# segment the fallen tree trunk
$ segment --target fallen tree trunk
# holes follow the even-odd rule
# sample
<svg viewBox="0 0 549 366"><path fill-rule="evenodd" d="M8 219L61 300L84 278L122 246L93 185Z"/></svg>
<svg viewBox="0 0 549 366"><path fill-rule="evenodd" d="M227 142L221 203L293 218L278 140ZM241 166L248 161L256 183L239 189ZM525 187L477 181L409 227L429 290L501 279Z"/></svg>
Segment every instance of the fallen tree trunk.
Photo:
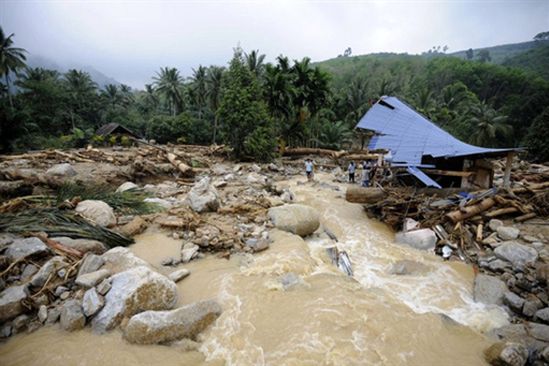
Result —
<svg viewBox="0 0 549 366"><path fill-rule="evenodd" d="M348 202L359 203L375 203L380 201L384 199L387 195L383 190L379 188L367 187L349 187L346 192L346 199Z"/></svg>
<svg viewBox="0 0 549 366"><path fill-rule="evenodd" d="M175 166L185 177L190 177L194 176L194 172L192 168L188 165L181 161L181 160L177 159L176 155L172 153L167 153L167 158L171 164Z"/></svg>
<svg viewBox="0 0 549 366"><path fill-rule="evenodd" d="M338 151L325 149L315 148L289 148L285 149L282 155L285 156L292 156L313 155L326 156L334 158L339 157L342 152Z"/></svg>
<svg viewBox="0 0 549 366"><path fill-rule="evenodd" d="M455 210L445 215L454 222L459 222L463 220L476 215L489 209L495 205L496 201L492 198L487 198L482 201L478 204L463 208L462 210Z"/></svg>

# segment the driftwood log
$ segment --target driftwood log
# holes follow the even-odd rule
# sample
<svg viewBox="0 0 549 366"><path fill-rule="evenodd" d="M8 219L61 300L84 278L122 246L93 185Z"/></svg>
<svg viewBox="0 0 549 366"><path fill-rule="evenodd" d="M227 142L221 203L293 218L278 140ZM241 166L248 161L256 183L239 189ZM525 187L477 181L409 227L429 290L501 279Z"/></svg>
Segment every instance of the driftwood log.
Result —
<svg viewBox="0 0 549 366"><path fill-rule="evenodd" d="M492 198L487 198L477 204L457 210L451 212L445 215L455 223L460 222L467 218L472 217L481 213L489 209L495 205L496 201Z"/></svg>
<svg viewBox="0 0 549 366"><path fill-rule="evenodd" d="M171 164L175 166L183 175L185 177L190 177L194 176L194 172L192 168L188 165L178 159L176 155L172 153L167 153L167 158Z"/></svg>
<svg viewBox="0 0 549 366"><path fill-rule="evenodd" d="M369 187L349 187L346 192L346 199L348 202L359 203L375 203L382 200L387 196L386 192L379 188Z"/></svg>

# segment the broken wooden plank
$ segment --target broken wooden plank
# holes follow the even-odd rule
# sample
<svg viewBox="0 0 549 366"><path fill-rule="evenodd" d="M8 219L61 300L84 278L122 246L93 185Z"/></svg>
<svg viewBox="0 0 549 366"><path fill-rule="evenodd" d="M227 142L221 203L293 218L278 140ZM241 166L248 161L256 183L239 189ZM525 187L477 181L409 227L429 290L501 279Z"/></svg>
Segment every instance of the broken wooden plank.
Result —
<svg viewBox="0 0 549 366"><path fill-rule="evenodd" d="M514 213L518 211L520 211L515 207L505 207L507 208L502 208L498 209L488 212L485 216L489 218L491 218L507 214Z"/></svg>
<svg viewBox="0 0 549 366"><path fill-rule="evenodd" d="M495 205L496 201L492 198L488 198L475 205L470 206L461 208L460 210L455 210L445 215L454 222L459 222L470 217L477 215L489 209Z"/></svg>

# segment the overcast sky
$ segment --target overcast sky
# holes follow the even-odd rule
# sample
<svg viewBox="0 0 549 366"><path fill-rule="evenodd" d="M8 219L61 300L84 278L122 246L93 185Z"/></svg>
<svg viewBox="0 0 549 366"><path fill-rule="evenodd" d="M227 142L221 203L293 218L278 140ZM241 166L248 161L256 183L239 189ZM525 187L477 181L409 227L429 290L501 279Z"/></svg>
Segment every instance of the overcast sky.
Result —
<svg viewBox="0 0 549 366"><path fill-rule="evenodd" d="M549 30L549 0L411 1L133 1L50 1L0 0L0 23L6 34L15 33L16 45L25 48L32 54L42 55L60 64L74 63L92 66L105 74L134 87L143 87L161 66L176 66L184 76L190 76L192 67L212 64L225 65L231 57L233 48L239 43L246 50L258 49L271 60L281 53L293 59L309 56L313 61L333 58L351 46L354 55L376 52L397 52L420 53L435 45L448 45L451 51L530 40L537 33Z"/></svg>

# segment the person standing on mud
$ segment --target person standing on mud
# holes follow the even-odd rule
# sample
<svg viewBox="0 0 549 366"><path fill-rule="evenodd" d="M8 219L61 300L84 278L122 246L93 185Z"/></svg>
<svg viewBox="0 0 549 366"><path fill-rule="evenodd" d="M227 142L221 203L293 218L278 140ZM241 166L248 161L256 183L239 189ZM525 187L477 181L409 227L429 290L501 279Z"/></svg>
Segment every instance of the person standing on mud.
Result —
<svg viewBox="0 0 549 366"><path fill-rule="evenodd" d="M351 183L355 183L355 179L356 165L354 161L351 161L348 167L349 181Z"/></svg>
<svg viewBox="0 0 549 366"><path fill-rule="evenodd" d="M306 174L308 181L311 181L313 177L313 163L311 159L306 159L305 163L306 173Z"/></svg>

